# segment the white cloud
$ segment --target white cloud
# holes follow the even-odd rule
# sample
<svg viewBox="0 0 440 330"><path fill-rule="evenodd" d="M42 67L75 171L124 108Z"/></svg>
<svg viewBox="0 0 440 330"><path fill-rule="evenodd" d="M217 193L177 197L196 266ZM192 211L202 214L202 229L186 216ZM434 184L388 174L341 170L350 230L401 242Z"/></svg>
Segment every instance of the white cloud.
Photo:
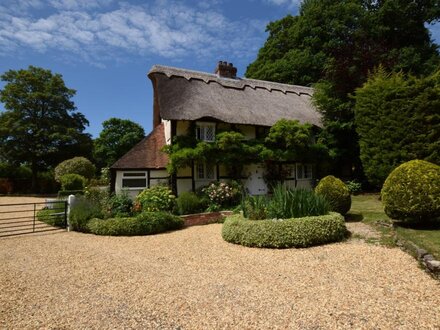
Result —
<svg viewBox="0 0 440 330"><path fill-rule="evenodd" d="M264 0L268 3L280 6L287 6L288 8L299 7L300 3L301 5L302 0Z"/></svg>
<svg viewBox="0 0 440 330"><path fill-rule="evenodd" d="M92 9L101 7L109 5L115 1L112 0L49 0L48 2L50 6L60 10L73 10L88 9Z"/></svg>
<svg viewBox="0 0 440 330"><path fill-rule="evenodd" d="M53 54L70 55L91 63L102 63L109 59L130 54L145 56L156 55L170 58L189 57L203 58L208 56L217 58L221 56L234 57L248 57L254 55L263 42L265 23L257 24L253 21L232 21L211 7L207 9L185 5L180 2L169 0L161 0L150 6L120 3L107 7L113 0L50 0L51 8L48 14L36 16L34 9L47 10L38 0L21 0L16 3L25 8L20 15L14 10L0 6L0 54L9 55L30 49L44 53Z"/></svg>

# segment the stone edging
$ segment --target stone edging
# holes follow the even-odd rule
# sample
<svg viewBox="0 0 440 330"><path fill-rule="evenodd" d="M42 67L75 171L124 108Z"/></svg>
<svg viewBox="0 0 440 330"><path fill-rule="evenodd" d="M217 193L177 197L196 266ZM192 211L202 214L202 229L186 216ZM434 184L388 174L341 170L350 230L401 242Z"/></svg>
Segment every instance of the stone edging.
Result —
<svg viewBox="0 0 440 330"><path fill-rule="evenodd" d="M398 239L397 244L400 247L410 251L412 255L414 255L417 259L430 274L435 278L440 279L440 261L434 259L434 257L427 251L419 247L414 243Z"/></svg>

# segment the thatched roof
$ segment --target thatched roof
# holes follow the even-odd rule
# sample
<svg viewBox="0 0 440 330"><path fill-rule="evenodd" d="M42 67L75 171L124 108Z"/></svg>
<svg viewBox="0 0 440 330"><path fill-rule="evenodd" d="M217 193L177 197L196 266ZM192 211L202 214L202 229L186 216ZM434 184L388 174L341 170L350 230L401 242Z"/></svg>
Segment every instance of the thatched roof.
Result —
<svg viewBox="0 0 440 330"><path fill-rule="evenodd" d="M227 123L271 126L280 119L295 119L303 123L309 123L321 127L321 116L311 103L313 88L249 79L240 79L221 78L214 74L194 71L164 66L154 65L147 76L153 81L154 93L154 125L160 124L160 119L173 120L196 120L206 117L210 117Z"/></svg>
<svg viewBox="0 0 440 330"><path fill-rule="evenodd" d="M161 151L162 147L165 146L164 124L160 124L154 128L154 130L111 166L112 169L158 169L165 168L168 163L168 155Z"/></svg>

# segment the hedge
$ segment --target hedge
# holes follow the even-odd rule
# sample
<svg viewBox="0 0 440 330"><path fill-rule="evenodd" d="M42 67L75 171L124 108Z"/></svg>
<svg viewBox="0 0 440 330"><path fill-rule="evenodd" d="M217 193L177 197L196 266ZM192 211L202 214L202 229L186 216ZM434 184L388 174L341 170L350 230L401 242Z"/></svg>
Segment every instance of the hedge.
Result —
<svg viewBox="0 0 440 330"><path fill-rule="evenodd" d="M248 220L239 215L235 215L228 217L223 225L222 232L223 239L231 243L239 244L250 247L278 248L305 247L333 242L341 241L345 238L347 231L343 216L334 212L325 215L281 220Z"/></svg>
<svg viewBox="0 0 440 330"><path fill-rule="evenodd" d="M177 229L183 227L184 222L181 218L165 212L145 212L135 217L119 218L110 218L105 220L96 218L89 221L88 226L90 232L97 235L120 236L126 236L147 235L154 234Z"/></svg>

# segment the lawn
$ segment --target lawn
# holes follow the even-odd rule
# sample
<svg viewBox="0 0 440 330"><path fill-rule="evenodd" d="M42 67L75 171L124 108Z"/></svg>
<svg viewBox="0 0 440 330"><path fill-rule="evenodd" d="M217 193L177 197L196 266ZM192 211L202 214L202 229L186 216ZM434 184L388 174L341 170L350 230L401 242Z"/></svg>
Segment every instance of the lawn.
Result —
<svg viewBox="0 0 440 330"><path fill-rule="evenodd" d="M392 226L392 221L385 214L378 194L364 194L366 195L352 196L352 207L349 214L349 220L359 220L362 218L362 222L372 225L382 233L381 243L392 246L395 234L400 239L412 242L433 254L436 259L440 259L440 223L436 226L411 228L400 226Z"/></svg>

